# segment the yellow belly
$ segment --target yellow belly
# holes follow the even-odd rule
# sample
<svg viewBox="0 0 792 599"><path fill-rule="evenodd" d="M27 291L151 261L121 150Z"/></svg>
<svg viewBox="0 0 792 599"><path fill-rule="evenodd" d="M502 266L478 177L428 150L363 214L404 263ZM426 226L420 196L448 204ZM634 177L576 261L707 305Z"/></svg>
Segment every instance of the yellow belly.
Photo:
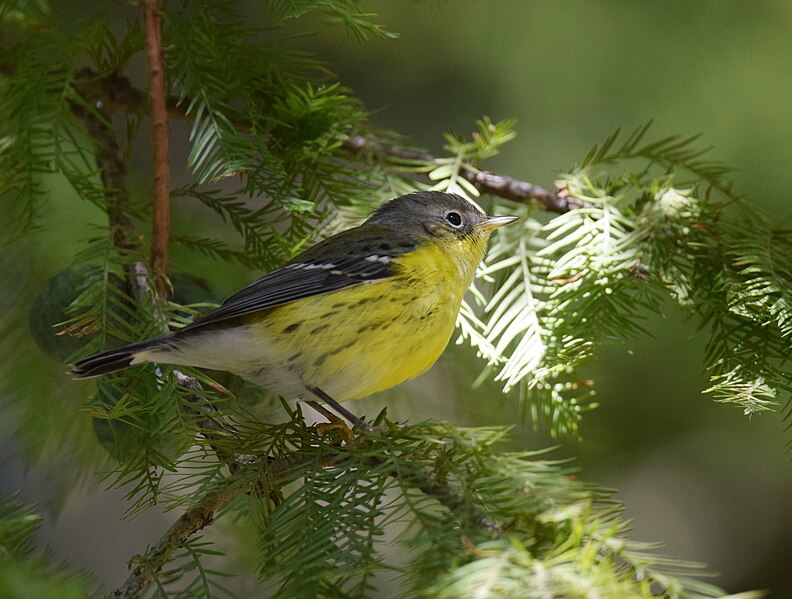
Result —
<svg viewBox="0 0 792 599"><path fill-rule="evenodd" d="M462 298L473 274L457 272L454 261L438 248L432 246L412 252L402 260L394 277L294 302L271 310L264 318L250 323L254 337L268 340L262 356L264 363L256 376L247 376L284 395L295 395L295 382L303 388L318 387L338 401L360 398L391 387L421 374L431 367L444 350L452 334Z"/></svg>

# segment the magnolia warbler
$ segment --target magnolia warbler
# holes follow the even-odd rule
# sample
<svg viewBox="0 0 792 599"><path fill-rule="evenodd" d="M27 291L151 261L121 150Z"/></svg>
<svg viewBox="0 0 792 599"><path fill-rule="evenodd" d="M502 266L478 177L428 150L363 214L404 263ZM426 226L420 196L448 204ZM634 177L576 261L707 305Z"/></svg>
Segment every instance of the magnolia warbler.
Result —
<svg viewBox="0 0 792 599"><path fill-rule="evenodd" d="M464 293L470 285L493 230L516 220L514 216L488 216L459 195L432 191L412 193L386 202L364 223L326 239L224 301L218 308L171 334L100 353L74 363L72 373L78 377L98 376L146 362L183 365L228 371L263 386L284 397L299 399L317 396L360 426L360 422L337 402L364 397L422 374L434 364L450 340Z"/></svg>

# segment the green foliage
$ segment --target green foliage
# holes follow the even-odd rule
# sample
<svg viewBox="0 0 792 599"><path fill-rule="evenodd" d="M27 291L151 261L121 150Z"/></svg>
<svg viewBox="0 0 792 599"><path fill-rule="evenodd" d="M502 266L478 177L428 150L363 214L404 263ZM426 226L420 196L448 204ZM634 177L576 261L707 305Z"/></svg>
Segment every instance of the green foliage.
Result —
<svg viewBox="0 0 792 599"><path fill-rule="evenodd" d="M0 498L0 588L5 598L12 599L26 599L32 597L59 597L65 599L82 599L89 596L88 585L83 577L68 573L49 563L45 555L36 552L33 548L32 538L38 527L41 519L32 509L20 503L13 498Z"/></svg>
<svg viewBox="0 0 792 599"><path fill-rule="evenodd" d="M395 34L386 31L382 26L372 23L369 19L376 16L375 14L361 12L358 7L364 3L360 0L268 0L267 3L274 14L279 19L296 18L313 11L318 10L330 15L332 19L344 25L348 32L361 41L366 41L369 35L381 38L396 38Z"/></svg>
<svg viewBox="0 0 792 599"><path fill-rule="evenodd" d="M237 510L254 513L261 541L261 576L278 584L273 597L369 597L383 574L396 578L403 597L468 597L476 590L494 597L535 596L543 592L566 597L584 597L593 592L606 596L643 597L719 597L719 589L688 577L700 567L653 555L649 546L626 540L627 525L620 518L620 507L602 491L572 479L568 468L534 453L504 453L499 447L508 432L504 429L461 429L439 422L426 422L361 437L349 444L337 445L306 427L297 413L290 422L278 425L239 424L246 442L231 450L256 458L257 477L268 482L268 493L235 503ZM407 554L406 562L395 561L383 540L392 529L402 529L396 541Z"/></svg>
<svg viewBox="0 0 792 599"><path fill-rule="evenodd" d="M619 131L591 150L581 165L556 182L563 195L583 206L542 223L533 219L531 209L499 203L496 210L520 214L524 226L503 229L496 237L480 274L494 282L481 316L472 321L463 310L462 338L470 339L506 392L516 388L534 423L545 420L554 434L577 436L582 415L592 407L593 386L577 372L604 342L625 344L644 332L640 322L650 313L661 313L665 302L673 301L689 312L710 335L705 363L713 385L707 390L719 401L737 404L749 415L773 409L781 396L789 397L791 374L786 364L790 338L790 259L788 231L775 229L757 212L729 190L725 168L702 159L703 151L691 146L692 140L673 136L646 142L649 125L642 126L619 143Z"/></svg>
<svg viewBox="0 0 792 599"><path fill-rule="evenodd" d="M67 109L68 83L73 57L83 43L80 35L71 36L65 33L62 37L52 34L34 38L36 42L24 50L2 45L3 53L9 52L13 61L13 77L3 77L0 83L0 111L4 116L0 129L0 171L4 175L0 180L0 206L5 216L0 234L0 241L8 241L33 228L39 215L39 208L44 191L39 180L40 175L51 171L57 157L56 142L63 139L69 114Z"/></svg>

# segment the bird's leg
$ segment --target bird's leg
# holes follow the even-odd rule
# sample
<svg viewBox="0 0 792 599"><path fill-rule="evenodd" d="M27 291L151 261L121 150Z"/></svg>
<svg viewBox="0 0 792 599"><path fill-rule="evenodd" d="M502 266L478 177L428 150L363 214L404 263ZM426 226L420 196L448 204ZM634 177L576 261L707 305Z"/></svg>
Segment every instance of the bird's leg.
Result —
<svg viewBox="0 0 792 599"><path fill-rule="evenodd" d="M345 442L350 442L354 437L353 433L346 422L341 418L325 407L321 402L314 400L304 402L326 418L329 422L316 423L315 428L319 436L325 436L329 431L334 430L340 431L342 437Z"/></svg>
<svg viewBox="0 0 792 599"><path fill-rule="evenodd" d="M337 413L341 415L352 423L356 427L371 433L373 429L366 423L335 400L322 390L317 387L310 387L309 391L318 397ZM324 413L325 412L319 409L320 413Z"/></svg>

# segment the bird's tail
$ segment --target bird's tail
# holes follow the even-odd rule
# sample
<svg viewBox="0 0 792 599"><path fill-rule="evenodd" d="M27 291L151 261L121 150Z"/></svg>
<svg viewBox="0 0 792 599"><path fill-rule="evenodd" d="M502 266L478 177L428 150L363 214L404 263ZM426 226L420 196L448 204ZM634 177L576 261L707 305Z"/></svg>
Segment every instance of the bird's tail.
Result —
<svg viewBox="0 0 792 599"><path fill-rule="evenodd" d="M169 340L171 336L164 336L129 345L120 348L99 353L78 361L72 365L70 373L77 378L86 378L99 376L127 368L132 365L135 358L139 353L162 346ZM148 361L144 359L138 362Z"/></svg>

